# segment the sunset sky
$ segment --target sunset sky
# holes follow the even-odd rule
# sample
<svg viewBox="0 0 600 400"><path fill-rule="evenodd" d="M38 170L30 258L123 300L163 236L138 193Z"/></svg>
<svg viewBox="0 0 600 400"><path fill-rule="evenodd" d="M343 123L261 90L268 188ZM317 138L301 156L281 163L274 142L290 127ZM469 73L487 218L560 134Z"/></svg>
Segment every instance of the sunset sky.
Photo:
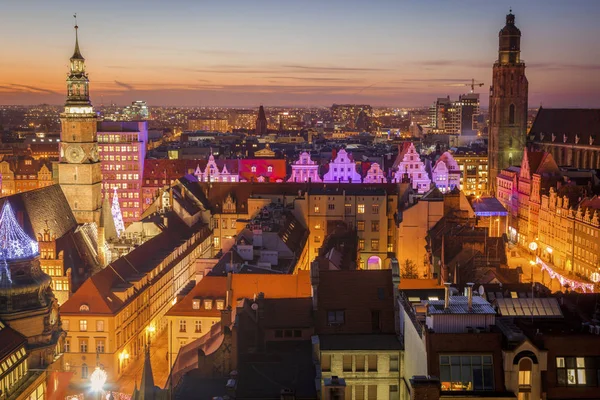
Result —
<svg viewBox="0 0 600 400"><path fill-rule="evenodd" d="M63 103L65 90L65 75L74 44L73 13L78 15L81 51L86 59L94 105L145 100L151 105L226 106L285 105L322 106L346 102L396 106L423 106L446 94L454 97L470 89L458 85L468 83L472 77L486 84L479 91L486 107L493 63L497 57L498 35L511 5L522 34L522 59L526 61L530 106L567 107L600 107L600 0L523 0L519 1L457 0L282 0L278 1L258 0L104 0L100 1L32 0L3 0L0 5L0 104Z"/></svg>

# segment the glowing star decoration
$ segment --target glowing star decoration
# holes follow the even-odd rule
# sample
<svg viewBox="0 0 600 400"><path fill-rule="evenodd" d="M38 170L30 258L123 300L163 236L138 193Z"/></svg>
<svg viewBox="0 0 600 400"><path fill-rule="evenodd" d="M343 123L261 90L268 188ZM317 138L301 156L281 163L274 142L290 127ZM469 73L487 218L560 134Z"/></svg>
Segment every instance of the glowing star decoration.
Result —
<svg viewBox="0 0 600 400"><path fill-rule="evenodd" d="M27 235L23 230L17 221L8 200L4 202L0 216L0 258L6 261L30 258L35 257L39 255L39 250L38 243Z"/></svg>
<svg viewBox="0 0 600 400"><path fill-rule="evenodd" d="M107 379L107 375L106 372L98 367L96 367L90 377L92 391L97 392L102 391Z"/></svg>
<svg viewBox="0 0 600 400"><path fill-rule="evenodd" d="M116 231L119 238L125 229L121 211L120 208L117 192L117 190L115 187L113 195L113 200L111 208L111 212L115 226Z"/></svg>

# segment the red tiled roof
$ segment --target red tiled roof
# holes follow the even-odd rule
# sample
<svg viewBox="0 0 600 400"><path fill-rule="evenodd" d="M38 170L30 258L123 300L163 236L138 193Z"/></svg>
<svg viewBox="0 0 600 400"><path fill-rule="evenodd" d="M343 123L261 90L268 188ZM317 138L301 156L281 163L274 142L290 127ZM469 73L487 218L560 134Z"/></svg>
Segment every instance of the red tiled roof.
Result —
<svg viewBox="0 0 600 400"><path fill-rule="evenodd" d="M204 298L221 299L225 300L227 288L227 277L217 276L206 276L199 282L196 285L182 300L177 303L168 311L166 315L173 316L191 316L218 317L220 316L220 310L218 310L213 306L211 310L207 310L202 307L199 309L193 309L193 300L197 298Z"/></svg>
<svg viewBox="0 0 600 400"><path fill-rule="evenodd" d="M280 298L311 298L310 271L299 271L298 274L291 275L283 274L231 274L232 302L234 303L239 299L247 298L251 299L260 292L264 293L266 299ZM219 316L220 312L213 308L214 312L203 310L196 310L192 309L193 298L200 298L211 297L215 299L225 299L227 288L227 276L206 276L179 302L168 311L166 315L180 315Z"/></svg>

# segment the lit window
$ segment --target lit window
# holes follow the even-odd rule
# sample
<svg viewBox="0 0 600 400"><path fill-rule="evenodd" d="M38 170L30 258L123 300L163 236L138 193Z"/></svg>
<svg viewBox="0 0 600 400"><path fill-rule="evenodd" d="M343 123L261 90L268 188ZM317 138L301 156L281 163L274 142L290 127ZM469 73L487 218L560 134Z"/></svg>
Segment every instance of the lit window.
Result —
<svg viewBox="0 0 600 400"><path fill-rule="evenodd" d="M357 231L364 231L365 229L365 221L359 220L361 221L357 221Z"/></svg>
<svg viewBox="0 0 600 400"><path fill-rule="evenodd" d="M88 349L88 339L79 339L80 348L80 352L82 353L86 353Z"/></svg>
<svg viewBox="0 0 600 400"><path fill-rule="evenodd" d="M85 312L89 311L89 306L86 304L82 304L80 307L80 312Z"/></svg>
<svg viewBox="0 0 600 400"><path fill-rule="evenodd" d="M256 172L256 166L251 166L251 172Z"/></svg>
<svg viewBox="0 0 600 400"><path fill-rule="evenodd" d="M193 299L193 304L192 302L193 309L198 310L200 307L200 300L198 299Z"/></svg>
<svg viewBox="0 0 600 400"><path fill-rule="evenodd" d="M198 333L202 332L202 321L198 320L196 320L195 323L195 332Z"/></svg>
<svg viewBox="0 0 600 400"><path fill-rule="evenodd" d="M97 339L96 342L96 349L97 353L104 353L105 351L105 341L102 339Z"/></svg>
<svg viewBox="0 0 600 400"><path fill-rule="evenodd" d="M357 208L357 212L360 214L364 214L365 212L365 205L363 204L358 204Z"/></svg>
<svg viewBox="0 0 600 400"><path fill-rule="evenodd" d="M358 250L364 250L365 246L365 240L363 239L359 239L358 244Z"/></svg>
<svg viewBox="0 0 600 400"><path fill-rule="evenodd" d="M99 320L97 321L96 322L96 331L101 332L105 331L104 330L104 320Z"/></svg>
<svg viewBox="0 0 600 400"><path fill-rule="evenodd" d="M80 331L87 331L87 320L80 320L79 323L80 327Z"/></svg>
<svg viewBox="0 0 600 400"><path fill-rule="evenodd" d="M320 210L319 206L314 206L314 211L315 213L319 213L320 211Z"/></svg>
<svg viewBox="0 0 600 400"><path fill-rule="evenodd" d="M206 300L204 300L204 308L207 310L211 310L212 308L212 300L208 299Z"/></svg>
<svg viewBox="0 0 600 400"><path fill-rule="evenodd" d="M273 172L273 167L272 166L268 166L267 171L269 172Z"/></svg>
<svg viewBox="0 0 600 400"><path fill-rule="evenodd" d="M216 303L216 309L219 310L223 310L224 308L224 301L222 300L217 300Z"/></svg>
<svg viewBox="0 0 600 400"><path fill-rule="evenodd" d="M182 332L186 332L186 320L180 320L179 323L179 331Z"/></svg>
<svg viewBox="0 0 600 400"><path fill-rule="evenodd" d="M440 358L440 373L441 387L442 391L462 391L485 390L494 390L493 364L491 355L442 355Z"/></svg>

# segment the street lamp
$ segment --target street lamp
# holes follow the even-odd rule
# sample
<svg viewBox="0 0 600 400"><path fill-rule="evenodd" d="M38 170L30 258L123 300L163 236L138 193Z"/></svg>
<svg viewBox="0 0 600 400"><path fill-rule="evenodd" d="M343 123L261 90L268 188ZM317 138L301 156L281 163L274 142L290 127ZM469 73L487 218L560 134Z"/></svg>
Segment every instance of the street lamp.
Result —
<svg viewBox="0 0 600 400"><path fill-rule="evenodd" d="M102 389L107 379L107 375L105 371L103 370L98 366L97 366L94 371L90 376L91 386L92 391L100 393L104 389Z"/></svg>

